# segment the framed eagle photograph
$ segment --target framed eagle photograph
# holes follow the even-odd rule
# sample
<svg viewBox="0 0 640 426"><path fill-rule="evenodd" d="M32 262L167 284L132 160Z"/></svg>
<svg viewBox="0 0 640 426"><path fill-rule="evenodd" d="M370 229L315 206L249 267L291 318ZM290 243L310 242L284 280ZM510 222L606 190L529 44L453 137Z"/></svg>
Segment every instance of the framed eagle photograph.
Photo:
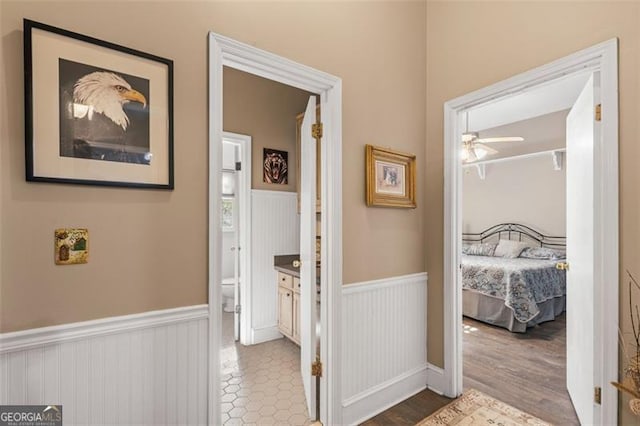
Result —
<svg viewBox="0 0 640 426"><path fill-rule="evenodd" d="M163 189L174 189L173 156L173 64L171 60L37 22L24 19L26 178L29 181Z"/></svg>

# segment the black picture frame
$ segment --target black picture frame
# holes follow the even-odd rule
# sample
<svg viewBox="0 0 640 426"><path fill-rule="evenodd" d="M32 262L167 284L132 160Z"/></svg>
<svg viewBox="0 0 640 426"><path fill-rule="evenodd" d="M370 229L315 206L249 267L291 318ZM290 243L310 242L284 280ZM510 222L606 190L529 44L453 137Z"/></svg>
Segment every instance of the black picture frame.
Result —
<svg viewBox="0 0 640 426"><path fill-rule="evenodd" d="M288 152L280 150L268 148L264 147L263 150L263 182L269 184L288 185Z"/></svg>
<svg viewBox="0 0 640 426"><path fill-rule="evenodd" d="M25 128L26 181L74 184L174 190L173 97L173 61L168 59L24 18Z"/></svg>

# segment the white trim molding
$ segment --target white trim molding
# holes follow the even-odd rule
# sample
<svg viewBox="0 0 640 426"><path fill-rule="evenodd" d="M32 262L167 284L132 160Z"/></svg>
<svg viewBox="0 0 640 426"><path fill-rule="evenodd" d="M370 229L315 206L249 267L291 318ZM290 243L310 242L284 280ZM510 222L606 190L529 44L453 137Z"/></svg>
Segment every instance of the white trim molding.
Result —
<svg viewBox="0 0 640 426"><path fill-rule="evenodd" d="M276 325L259 327L253 328L251 330L251 336L250 336L252 344L257 344L269 341L279 339L284 337L279 331L277 324Z"/></svg>
<svg viewBox="0 0 640 426"><path fill-rule="evenodd" d="M350 284L345 285L342 291L343 295L346 295L363 292L369 292L384 288L392 287L403 284L416 283L422 283L426 284L428 280L428 275L426 271L421 273L418 273L394 277Z"/></svg>
<svg viewBox="0 0 640 426"><path fill-rule="evenodd" d="M240 155L241 169L239 173L238 193L240 202L238 226L241 231L239 235L240 277L241 310L240 331L240 342L245 345L251 344L251 336L252 306L250 298L242 297L242 295L250 295L253 281L251 263L252 247L251 243L252 227L251 219L252 205L251 185L252 161L252 136L229 132L223 132L223 141L235 144L240 147Z"/></svg>
<svg viewBox="0 0 640 426"><path fill-rule="evenodd" d="M220 423L219 366L220 327L221 313L220 292L221 236L219 213L220 187L220 171L222 167L221 149L223 114L223 67L226 66L314 93L319 94L323 120L323 142L321 146L321 197L323 201L321 208L323 242L321 252L321 323L323 332L321 336L321 356L323 363L323 374L320 385L321 405L320 419L323 424L342 424L341 373L341 344L342 232L342 82L339 78L221 35L211 32L209 38L209 237L209 299L210 303L209 328L209 372L208 376L209 404L208 420L210 424Z"/></svg>
<svg viewBox="0 0 640 426"><path fill-rule="evenodd" d="M600 71L601 87L602 119L601 123L602 141L606 141L606 149L598 144L594 150L595 174L597 180L594 185L594 234L596 250L594 269L594 280L596 284L595 305L596 331L595 340L597 364L595 382L602 390L602 406L594 406L596 424L617 424L618 398L616 389L608 384L618 378L618 324L619 264L618 243L619 239L618 216L619 205L618 182L618 39L612 39L540 67L444 103L444 307L444 357L445 395L453 397L462 394L462 305L460 263L462 221L461 198L461 162L459 156L459 143L464 127L464 119L471 108L580 74Z"/></svg>
<svg viewBox="0 0 640 426"><path fill-rule="evenodd" d="M436 366L428 362L427 377L427 388L440 395L444 395L447 386L444 369Z"/></svg>
<svg viewBox="0 0 640 426"><path fill-rule="evenodd" d="M425 389L427 385L426 333L427 273L414 274L346 285L343 289L343 372L343 424L358 424L411 396Z"/></svg>
<svg viewBox="0 0 640 426"><path fill-rule="evenodd" d="M343 418L343 424L350 425L357 425L390 408L418 393L425 389L425 384L427 380L427 366L424 365L402 374L376 386L343 402L344 417Z"/></svg>
<svg viewBox="0 0 640 426"><path fill-rule="evenodd" d="M141 313L59 325L0 334L0 354L31 349L45 345L56 344L72 340L83 339L126 331L130 331L205 318L209 318L208 305L195 305Z"/></svg>

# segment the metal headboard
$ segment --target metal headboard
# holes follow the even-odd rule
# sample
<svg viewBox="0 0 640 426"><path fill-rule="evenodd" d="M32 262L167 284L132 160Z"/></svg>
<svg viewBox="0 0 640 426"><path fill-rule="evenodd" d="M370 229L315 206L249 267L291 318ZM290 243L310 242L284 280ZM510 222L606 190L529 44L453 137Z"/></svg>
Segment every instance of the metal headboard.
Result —
<svg viewBox="0 0 640 426"><path fill-rule="evenodd" d="M566 237L545 235L527 226L515 223L503 223L491 227L479 233L463 233L462 238L463 242L472 243L496 241L505 237L510 240L525 241L534 241L542 247L563 249L566 248Z"/></svg>

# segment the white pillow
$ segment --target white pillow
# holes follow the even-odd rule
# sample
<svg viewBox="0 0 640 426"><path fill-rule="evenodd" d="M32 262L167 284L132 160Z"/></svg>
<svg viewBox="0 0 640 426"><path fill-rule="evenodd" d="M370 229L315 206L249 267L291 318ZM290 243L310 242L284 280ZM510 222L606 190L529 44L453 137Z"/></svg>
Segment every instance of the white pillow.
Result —
<svg viewBox="0 0 640 426"><path fill-rule="evenodd" d="M520 254L525 248L529 247L529 244L525 242L506 240L501 239L498 244L495 250L494 255L496 257L513 258L517 258Z"/></svg>

